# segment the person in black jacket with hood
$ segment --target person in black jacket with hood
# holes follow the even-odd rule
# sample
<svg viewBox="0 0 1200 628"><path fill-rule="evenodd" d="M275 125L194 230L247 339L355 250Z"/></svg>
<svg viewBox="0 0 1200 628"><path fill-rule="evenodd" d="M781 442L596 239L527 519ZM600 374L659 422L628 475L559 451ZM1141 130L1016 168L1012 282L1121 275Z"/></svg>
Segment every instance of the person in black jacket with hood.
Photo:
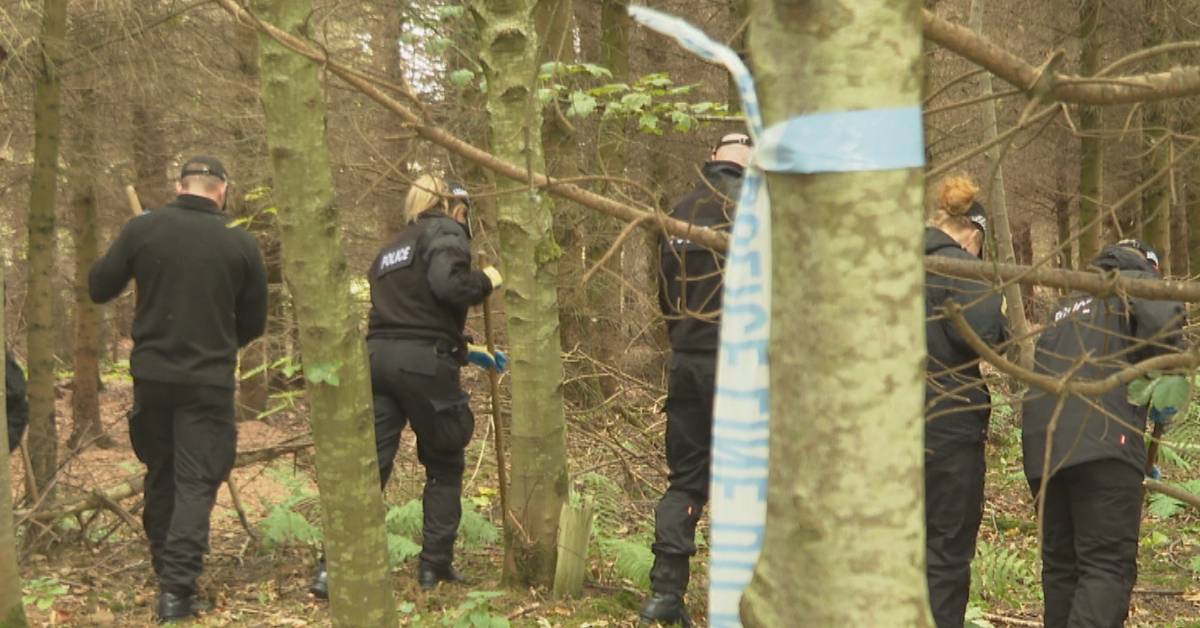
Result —
<svg viewBox="0 0 1200 628"><path fill-rule="evenodd" d="M724 261L725 256L675 236L665 236L661 242L660 306L667 323L672 350L666 405L666 458L669 469L668 486L656 509L655 541L652 546L655 558L650 576L653 594L639 612L642 626L654 623L692 625L683 600L689 580L689 558L696 553L695 530L702 510L709 498L713 412ZM738 132L724 136L717 144L694 189L675 205L670 216L693 225L727 231L731 228L744 171L752 151L749 137Z"/></svg>
<svg viewBox="0 0 1200 628"><path fill-rule="evenodd" d="M1032 387L1024 401L1023 449L1025 473L1035 499L1041 504L1044 613L1045 628L1083 627L1114 628L1124 625L1137 572L1137 553L1147 456L1143 433L1146 423L1146 409L1129 403L1126 386L1120 385L1094 399L1072 394L1062 399ZM1099 380L1144 359L1179 350L1183 345L1181 331L1185 311L1182 303L1117 296L1102 298L1078 293L1065 300L1036 344L1035 372L1078 380ZM1130 239L1106 248L1090 265L1129 278L1160 279L1157 254L1144 242Z"/></svg>
<svg viewBox="0 0 1200 628"><path fill-rule="evenodd" d="M464 329L469 308L482 302L503 284L501 275L493 266L472 270L470 201L464 186L424 174L410 188L403 208L407 227L379 253L368 274L372 297L367 336L375 416L375 434L382 486L391 476L403 429L410 424L416 435L418 460L427 471L423 497L423 543L419 559L418 582L423 589L432 589L440 582L466 582L452 566L453 550L461 517L461 497L466 448L474 432L474 418L460 380L460 368L468 362L504 371L508 358L498 350L494 356L483 347L468 344ZM328 598L328 571L323 559L310 591L317 597Z"/></svg>
<svg viewBox="0 0 1200 628"><path fill-rule="evenodd" d="M19 445L29 421L30 410L26 394L27 388L26 378L23 369L16 361L10 350L6 349L6 398L7 432L10 454Z"/></svg>
<svg viewBox="0 0 1200 628"><path fill-rule="evenodd" d="M990 393L981 376L979 356L970 348L953 323L940 312L948 299L963 307L965 319L977 336L994 347L1008 340L1008 327L1002 295L992 286L963 279L927 274L925 295L927 352L925 455L927 578L931 607L937 628L962 628L970 589L970 563L974 555L978 530L982 517L986 464L984 448L991 409ZM943 181L938 196L938 208L925 232L925 254L961 259L981 259L987 223L983 207L974 200L978 189L966 175Z"/></svg>
<svg viewBox="0 0 1200 628"><path fill-rule="evenodd" d="M134 404L129 416L129 433L136 456L147 466L143 520L160 589L159 616L164 623L189 618L201 605L192 599L208 548L210 517L218 488L231 471L236 456L237 432L234 415L235 373L239 349L265 332L268 290L264 262L254 238L222 211L228 188L228 175L218 159L198 156L185 163L176 186L178 196L166 206L130 220L107 252L89 272L89 296L96 303L105 303L122 293L131 279L136 282L137 294L130 367L134 382Z"/></svg>

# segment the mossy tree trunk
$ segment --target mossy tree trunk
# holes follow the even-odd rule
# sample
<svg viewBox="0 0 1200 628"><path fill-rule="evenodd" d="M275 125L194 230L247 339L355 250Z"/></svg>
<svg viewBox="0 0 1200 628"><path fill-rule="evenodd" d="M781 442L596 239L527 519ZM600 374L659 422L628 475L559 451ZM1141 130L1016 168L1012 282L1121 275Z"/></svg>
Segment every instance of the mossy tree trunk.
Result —
<svg viewBox="0 0 1200 628"><path fill-rule="evenodd" d="M330 572L330 607L334 627L393 628L399 623L391 583L378 463L374 445L374 424L366 348L352 304L349 275L342 247L328 151L323 93L316 64L289 51L270 37L259 35L259 58L263 98L283 259L298 322L316 451L323 527ZM300 35L313 8L307 0L257 0L252 4L265 20L294 35Z"/></svg>
<svg viewBox="0 0 1200 628"><path fill-rule="evenodd" d="M16 542L13 525L12 481L7 429L2 429L0 433L0 628L28 628L29 624L22 603L21 579L17 559ZM0 425L7 426L6 404L0 404ZM0 324L0 346L7 346L4 325ZM4 320L4 298L0 298L0 321ZM5 392L5 382L0 378L0 394ZM3 285L3 268L0 266L0 285Z"/></svg>
<svg viewBox="0 0 1200 628"><path fill-rule="evenodd" d="M1098 221L1103 201L1104 142L1101 133L1103 129L1103 109L1096 106L1079 106L1081 147L1079 190L1079 254L1080 266L1084 266L1099 253L1103 240L1103 223ZM1079 8L1081 49L1080 54L1080 76L1093 76L1101 67L1103 50L1100 23L1101 0L1082 0Z"/></svg>
<svg viewBox="0 0 1200 628"><path fill-rule="evenodd" d="M513 364L512 372L511 479L508 498L510 520L505 525L506 545L505 580L511 583L552 586L555 565L558 519L568 491L563 385L557 299L559 247L552 234L552 202L542 190L527 188L524 182L500 179L496 188L507 193L499 198L497 220L505 281L504 297ZM530 171L545 172L541 140L542 112L534 93L540 48L534 21L535 0L473 0L470 5L480 34L480 59L488 85L487 102L491 151L502 159L525 165Z"/></svg>
<svg viewBox="0 0 1200 628"><path fill-rule="evenodd" d="M48 488L57 467L57 432L55 422L55 325L57 318L54 308L55 218L60 140L61 63L66 51L67 0L46 0L44 4L37 73L35 77L34 128L35 135L28 232L27 346L29 374L28 388L31 414L27 441L33 465L32 481L38 491Z"/></svg>
<svg viewBox="0 0 1200 628"><path fill-rule="evenodd" d="M922 169L804 175L768 174L772 204L771 423L767 521L761 556L740 608L746 628L784 628L801 624L808 628L891 626L931 628L924 569L923 440L924 341ZM920 106L921 3L917 0L860 0L852 11L832 0L805 3L759 0L753 8L749 44L766 125L805 113Z"/></svg>
<svg viewBox="0 0 1200 628"><path fill-rule="evenodd" d="M1142 196L1142 238L1158 251L1160 260L1160 270L1165 277L1171 274L1171 207L1170 174L1158 179L1147 188ZM1171 157L1170 120L1168 105L1161 103L1144 103L1142 107L1143 150L1148 151L1142 156L1143 179L1149 179L1170 166ZM1147 49L1166 43L1166 5L1159 0L1143 0L1144 12L1143 48ZM1150 70L1155 71L1168 70L1166 58L1160 56L1150 62Z"/></svg>

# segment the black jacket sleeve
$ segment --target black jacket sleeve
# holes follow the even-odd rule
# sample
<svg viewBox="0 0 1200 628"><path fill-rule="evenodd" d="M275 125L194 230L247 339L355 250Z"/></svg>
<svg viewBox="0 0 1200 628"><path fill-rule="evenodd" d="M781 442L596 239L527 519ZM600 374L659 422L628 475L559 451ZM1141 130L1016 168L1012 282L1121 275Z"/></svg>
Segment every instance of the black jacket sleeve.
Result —
<svg viewBox="0 0 1200 628"><path fill-rule="evenodd" d="M988 294L989 288L983 284L959 279L954 279L947 295L963 308L963 315L970 328L987 344L992 347L997 347L1009 339L1009 324L1003 311L1004 303L1004 295L996 293ZM947 338L960 349L973 352L952 321L946 319L943 323L946 327Z"/></svg>
<svg viewBox="0 0 1200 628"><path fill-rule="evenodd" d="M1185 309L1182 303L1170 301L1160 301L1141 299L1130 299L1132 333L1136 339L1145 343L1144 348L1140 349L1134 357L1135 362L1183 349L1185 344L1181 330L1184 324Z"/></svg>
<svg viewBox="0 0 1200 628"><path fill-rule="evenodd" d="M10 352L6 348L6 396L7 432L10 453L17 447L29 422L30 410L26 394L26 379L23 371Z"/></svg>
<svg viewBox="0 0 1200 628"><path fill-rule="evenodd" d="M461 229L443 228L439 226L430 230L428 243L424 248L428 270L427 277L431 290L437 298L447 303L460 307L468 307L480 304L490 295L493 289L491 282L483 271L471 269L471 254L468 240Z"/></svg>
<svg viewBox="0 0 1200 628"><path fill-rule="evenodd" d="M236 322L238 346L242 347L263 334L266 326L268 306L268 285L264 261L254 238L246 233L246 254L247 269L244 283L237 299Z"/></svg>
<svg viewBox="0 0 1200 628"><path fill-rule="evenodd" d="M89 296L92 301L99 304L105 303L120 295L133 277L132 255L139 226L136 216L126 225L105 255L96 262L90 270L88 280Z"/></svg>

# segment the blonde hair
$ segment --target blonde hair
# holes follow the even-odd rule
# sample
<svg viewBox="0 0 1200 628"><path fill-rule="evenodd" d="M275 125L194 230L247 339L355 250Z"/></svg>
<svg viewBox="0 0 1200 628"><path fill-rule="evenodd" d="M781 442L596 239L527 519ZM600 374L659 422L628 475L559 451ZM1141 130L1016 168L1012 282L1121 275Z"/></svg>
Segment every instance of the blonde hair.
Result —
<svg viewBox="0 0 1200 628"><path fill-rule="evenodd" d="M979 189L968 174L962 173L943 180L936 197L936 208L929 221L929 225L940 229L952 236L966 229L974 229L973 225L966 215L974 202Z"/></svg>
<svg viewBox="0 0 1200 628"><path fill-rule="evenodd" d="M440 206L444 210L449 209L446 199L449 193L448 186L444 180L432 175L426 174L417 179L410 188L405 199L404 210L405 225L415 223L420 215L425 212Z"/></svg>

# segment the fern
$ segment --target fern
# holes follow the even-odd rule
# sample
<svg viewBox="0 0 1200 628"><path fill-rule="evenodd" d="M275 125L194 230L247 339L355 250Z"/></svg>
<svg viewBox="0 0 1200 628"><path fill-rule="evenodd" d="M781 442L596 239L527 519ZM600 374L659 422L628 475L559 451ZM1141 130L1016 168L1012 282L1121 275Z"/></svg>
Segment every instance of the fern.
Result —
<svg viewBox="0 0 1200 628"><path fill-rule="evenodd" d="M1150 495L1149 502L1147 509L1149 513L1162 520L1168 519L1174 516L1183 510L1183 502L1164 494L1155 493Z"/></svg>
<svg viewBox="0 0 1200 628"><path fill-rule="evenodd" d="M393 506L388 511L386 517L390 553L394 565L419 554L421 547L423 520L423 505L420 499L413 499L399 506ZM495 525L477 511L474 502L469 499L462 499L463 512L458 531L459 538L465 547L475 547L498 542L499 532Z"/></svg>
<svg viewBox="0 0 1200 628"><path fill-rule="evenodd" d="M317 545L323 538L321 530L309 522L300 514L286 507L278 505L270 508L261 525L265 547L272 548L287 545Z"/></svg>
<svg viewBox="0 0 1200 628"><path fill-rule="evenodd" d="M618 575L633 582L635 586L646 589L650 588L650 571L653 565L654 556L648 544L615 539L611 539L601 543L605 550L615 556L614 568Z"/></svg>
<svg viewBox="0 0 1200 628"><path fill-rule="evenodd" d="M980 541L975 559L972 563L972 598L979 600L986 599L1001 599L1014 606L1021 606L1016 594L1021 590L1028 589L1032 584L1034 579L1031 564L1017 552L1001 546Z"/></svg>

